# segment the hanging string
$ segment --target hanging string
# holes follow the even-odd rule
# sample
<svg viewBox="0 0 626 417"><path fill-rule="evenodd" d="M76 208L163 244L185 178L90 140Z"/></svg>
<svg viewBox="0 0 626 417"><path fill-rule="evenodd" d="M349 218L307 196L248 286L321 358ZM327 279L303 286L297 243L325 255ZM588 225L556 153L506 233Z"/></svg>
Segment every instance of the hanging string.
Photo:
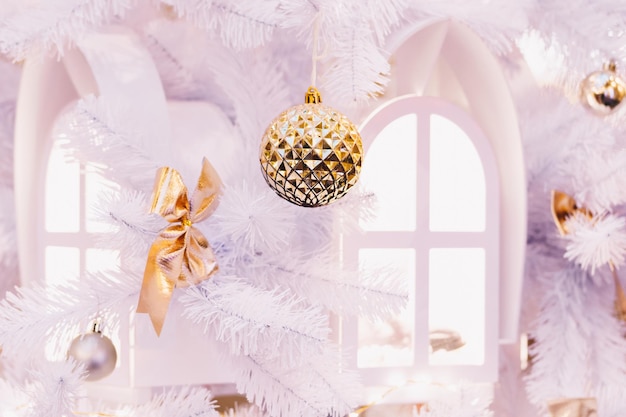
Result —
<svg viewBox="0 0 626 417"><path fill-rule="evenodd" d="M320 20L320 12L317 12L314 18L313 27L313 34L312 57L311 86L316 86L317 70L317 61L323 58L326 54L326 45L322 54L318 54L319 45L320 39L319 40Z"/></svg>

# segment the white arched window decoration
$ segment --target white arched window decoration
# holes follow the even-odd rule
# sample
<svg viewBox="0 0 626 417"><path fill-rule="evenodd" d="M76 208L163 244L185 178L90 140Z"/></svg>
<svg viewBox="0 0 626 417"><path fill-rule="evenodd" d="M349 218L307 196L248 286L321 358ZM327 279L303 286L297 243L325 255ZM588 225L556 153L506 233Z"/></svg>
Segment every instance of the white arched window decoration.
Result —
<svg viewBox="0 0 626 417"><path fill-rule="evenodd" d="M170 161L171 139L175 133L183 138L192 132L199 133L198 121L207 122L206 112L193 103L186 107L171 106L167 103L157 71L148 52L134 33L122 28L111 27L104 31L85 36L74 49L67 51L61 61L53 57L24 61L16 117L15 142L15 183L16 215L21 278L24 283L38 283L45 277L65 279L90 266L92 259L112 259L113 252L100 253L91 251L101 227L89 213L89 208L96 199L98 182L88 167L62 164L63 155L54 139L61 139L64 127L60 114L75 101L92 94L105 98L111 107L132 108L134 123L142 128L142 133L129 138L155 161ZM121 316L119 334L109 334L118 346L118 367L109 377L89 385L98 388L101 399L127 402L146 401L152 397L152 388L166 385L223 383L233 381L228 368L211 361L198 361L198 357L217 355L215 344L206 338L198 336L194 325L186 320L176 321L182 312L182 306L174 301L167 315L173 322L165 326L160 338L156 336L146 315L135 315L129 305L122 303L117 312ZM174 114L187 117L196 123L183 123L184 129L173 132L169 117ZM189 354L172 356L171 352L182 350ZM165 360L169 367L154 367Z"/></svg>
<svg viewBox="0 0 626 417"><path fill-rule="evenodd" d="M408 281L410 300L406 311L389 322L372 324L364 320L343 323L343 340L348 346L353 343L357 345L356 363L367 385L393 385L412 379L447 380L451 377L480 382L491 382L497 380L499 245L499 188L497 167L489 142L477 124L460 108L441 99L406 96L388 102L370 116L362 127L362 136L371 141L364 143L365 157L361 180L364 186L376 194L378 210L375 220L360 223L362 233L344 236L343 255L347 265L364 265L391 266L402 272Z"/></svg>
<svg viewBox="0 0 626 417"><path fill-rule="evenodd" d="M47 284L59 284L78 277L85 272L94 272L119 268L120 264L119 251L113 247L107 248L102 244L107 240L105 235L116 232L107 225L102 223L97 212L98 194L115 189L116 185L106 180L90 166L76 162L68 162L67 151L63 146L64 136L68 129L66 118L60 117L55 126L52 135L52 143L48 156L44 187L44 227L42 233L42 245L44 264L44 276Z"/></svg>

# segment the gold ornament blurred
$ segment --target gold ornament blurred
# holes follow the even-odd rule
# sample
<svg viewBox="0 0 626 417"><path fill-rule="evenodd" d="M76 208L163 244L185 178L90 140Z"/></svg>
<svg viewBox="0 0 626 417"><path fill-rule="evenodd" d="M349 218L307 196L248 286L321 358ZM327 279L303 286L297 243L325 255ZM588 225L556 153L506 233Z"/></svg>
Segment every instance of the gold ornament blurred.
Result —
<svg viewBox="0 0 626 417"><path fill-rule="evenodd" d="M349 189L356 184L360 175L363 151L361 137L355 125L343 114L321 103L321 95L315 87L310 87L305 95L305 104L297 105L289 108L276 117L264 133L260 151L260 161L263 175L267 183L279 196L296 205L307 207L316 207L328 204L344 196Z"/></svg>
<svg viewBox="0 0 626 417"><path fill-rule="evenodd" d="M597 400L594 398L562 398L554 400L548 402L548 409L550 413L550 417L598 417L597 410Z"/></svg>
<svg viewBox="0 0 626 417"><path fill-rule="evenodd" d="M588 75L581 83L581 99L585 105L595 113L599 115L608 115L618 108L626 96L626 84L622 78L617 74L615 61L612 61L604 66L603 70L594 72Z"/></svg>

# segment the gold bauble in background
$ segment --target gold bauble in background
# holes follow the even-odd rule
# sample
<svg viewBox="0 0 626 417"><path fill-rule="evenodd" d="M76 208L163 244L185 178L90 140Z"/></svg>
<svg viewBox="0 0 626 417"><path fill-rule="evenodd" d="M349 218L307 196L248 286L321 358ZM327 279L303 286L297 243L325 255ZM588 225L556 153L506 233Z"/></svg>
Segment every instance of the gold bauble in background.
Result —
<svg viewBox="0 0 626 417"><path fill-rule="evenodd" d="M614 60L605 65L603 70L594 72L588 75L581 83L581 99L585 105L598 115L607 115L611 113L623 102L626 95L626 84L622 78L616 73L616 66Z"/></svg>
<svg viewBox="0 0 626 417"><path fill-rule="evenodd" d="M263 175L267 183L279 196L296 205L307 207L315 207L325 205L342 197L357 181L360 174L363 150L360 134L355 126L346 116L331 108L322 104L320 94L314 87L310 87L305 96L305 104L290 107L274 119L263 135L260 152L260 161Z"/></svg>

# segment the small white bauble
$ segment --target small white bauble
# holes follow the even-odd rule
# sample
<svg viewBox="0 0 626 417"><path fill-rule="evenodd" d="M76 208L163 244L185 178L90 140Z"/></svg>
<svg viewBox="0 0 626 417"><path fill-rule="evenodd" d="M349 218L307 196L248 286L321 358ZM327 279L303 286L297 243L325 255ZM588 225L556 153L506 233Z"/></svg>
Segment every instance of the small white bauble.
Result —
<svg viewBox="0 0 626 417"><path fill-rule="evenodd" d="M91 332L76 337L72 342L68 351L68 357L72 358L84 367L87 381L95 381L103 378L109 375L115 369L117 358L117 353L115 348L110 339L99 332Z"/></svg>

